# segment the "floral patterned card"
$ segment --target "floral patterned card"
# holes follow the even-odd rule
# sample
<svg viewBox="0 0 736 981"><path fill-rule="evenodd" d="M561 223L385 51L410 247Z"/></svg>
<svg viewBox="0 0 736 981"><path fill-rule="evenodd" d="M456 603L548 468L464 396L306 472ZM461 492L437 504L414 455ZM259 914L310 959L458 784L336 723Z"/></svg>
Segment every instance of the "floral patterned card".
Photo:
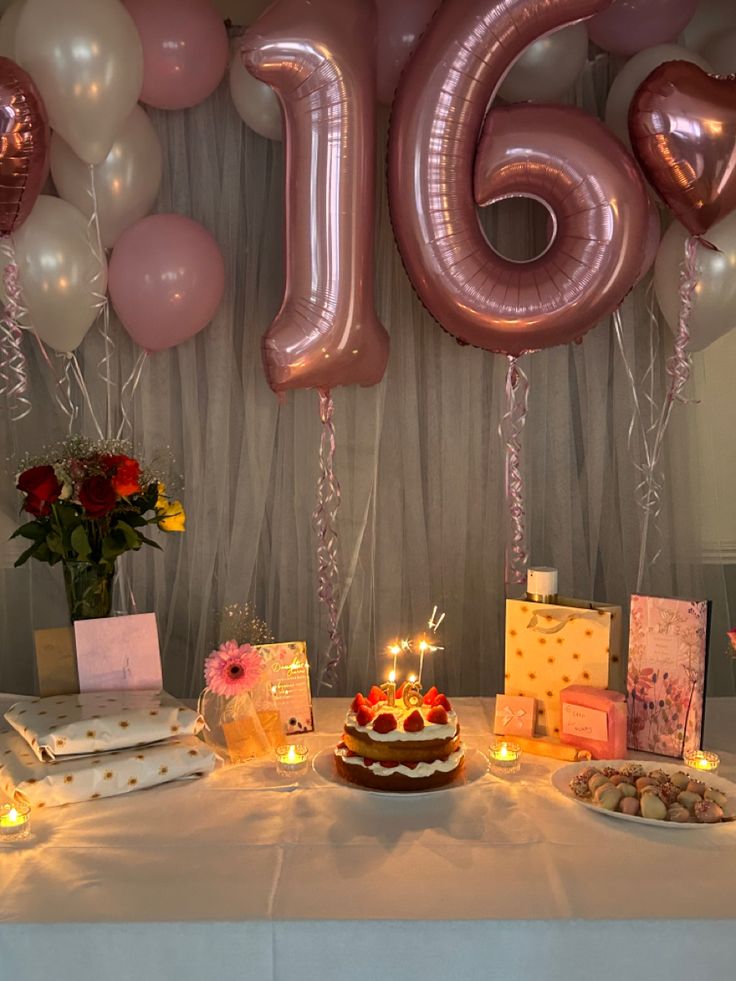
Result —
<svg viewBox="0 0 736 981"><path fill-rule="evenodd" d="M262 645L256 648L263 656L270 673L274 700L279 711L282 724L285 734L295 734L313 731L314 727L307 651L305 642L293 642Z"/></svg>
<svg viewBox="0 0 736 981"><path fill-rule="evenodd" d="M630 635L627 690L629 712L628 745L631 749L679 758L701 746L703 723L707 647L710 607L709 601L694 601L633 595L631 599Z"/></svg>

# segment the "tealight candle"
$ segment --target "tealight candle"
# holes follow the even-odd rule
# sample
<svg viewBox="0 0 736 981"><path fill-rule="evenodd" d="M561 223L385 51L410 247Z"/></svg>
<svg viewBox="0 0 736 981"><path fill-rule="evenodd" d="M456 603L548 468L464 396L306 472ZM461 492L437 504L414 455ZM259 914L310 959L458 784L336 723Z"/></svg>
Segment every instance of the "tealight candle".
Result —
<svg viewBox="0 0 736 981"><path fill-rule="evenodd" d="M30 834L30 807L22 803L0 805L0 843L14 842L28 838Z"/></svg>
<svg viewBox="0 0 736 981"><path fill-rule="evenodd" d="M684 758L684 762L688 767L701 772L708 772L713 773L717 770L720 763L720 758L715 752L697 750L687 753Z"/></svg>
<svg viewBox="0 0 736 981"><path fill-rule="evenodd" d="M508 774L517 773L520 769L520 758L522 754L521 747L516 743L505 741L497 741L490 747L489 756L490 767L493 772Z"/></svg>
<svg viewBox="0 0 736 981"><path fill-rule="evenodd" d="M306 771L308 762L308 751L304 745L281 745L276 749L277 763L277 771L280 777L292 777L300 775Z"/></svg>

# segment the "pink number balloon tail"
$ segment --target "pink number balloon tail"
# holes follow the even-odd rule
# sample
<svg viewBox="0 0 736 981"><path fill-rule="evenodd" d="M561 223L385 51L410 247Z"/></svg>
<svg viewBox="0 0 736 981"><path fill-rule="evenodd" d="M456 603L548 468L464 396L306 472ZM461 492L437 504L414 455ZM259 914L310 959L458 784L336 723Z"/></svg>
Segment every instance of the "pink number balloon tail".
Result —
<svg viewBox="0 0 736 981"><path fill-rule="evenodd" d="M0 331L0 394L6 396L11 421L18 422L31 412L31 402L29 398L28 362L23 347L23 332L19 324L19 319L22 309L18 267L15 261L14 249L10 240L6 240L5 249L11 260L5 267L3 274L6 305Z"/></svg>
<svg viewBox="0 0 736 981"><path fill-rule="evenodd" d="M313 517L317 538L318 576L318 595L326 611L328 619L329 644L325 657L326 662L320 678L320 686L335 688L339 669L345 655L345 644L338 629L339 607L339 585L338 538L336 520L341 498L340 486L334 468L336 441L333 418L334 405L330 390L320 389L319 393L322 429L319 453L319 476L317 488L317 505Z"/></svg>
<svg viewBox="0 0 736 981"><path fill-rule="evenodd" d="M506 411L499 426L499 434L504 441L505 451L505 494L509 520L509 527L506 551L505 581L507 583L525 583L527 566L526 539L525 486L521 464L522 456L522 434L527 417L529 384L527 376L519 366L517 357L509 356L505 387Z"/></svg>

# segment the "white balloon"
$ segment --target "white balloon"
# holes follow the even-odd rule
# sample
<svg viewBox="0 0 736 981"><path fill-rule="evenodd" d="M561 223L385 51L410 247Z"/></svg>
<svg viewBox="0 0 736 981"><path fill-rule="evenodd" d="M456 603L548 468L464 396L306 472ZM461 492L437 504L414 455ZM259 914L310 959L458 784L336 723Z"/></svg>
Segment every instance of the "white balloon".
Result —
<svg viewBox="0 0 736 981"><path fill-rule="evenodd" d="M605 123L631 151L631 145L628 128L628 116L630 104L637 90L646 77L660 65L668 61L682 60L694 63L706 71L711 71L708 62L702 57L676 45L665 44L646 49L636 54L626 62L614 80L609 91L605 113Z"/></svg>
<svg viewBox="0 0 736 981"><path fill-rule="evenodd" d="M98 254L90 237L89 223L86 217L70 203L55 197L41 195L27 220L13 236L19 283L27 316L22 319L24 325L33 327L40 338L55 350L65 353L75 351L98 315L100 307L99 295L107 291L107 265L104 257ZM9 261L3 257L2 268Z"/></svg>
<svg viewBox="0 0 736 981"><path fill-rule="evenodd" d="M582 23L576 23L565 27L537 40L526 48L514 63L499 89L498 96L509 102L538 101L553 101L566 93L578 78L587 61L589 39L586 26Z"/></svg>
<svg viewBox="0 0 736 981"><path fill-rule="evenodd" d="M16 61L16 51L15 38L19 19L24 6L25 0L14 0L7 8L0 19L0 55Z"/></svg>
<svg viewBox="0 0 736 981"><path fill-rule="evenodd" d="M17 60L31 75L43 98L52 128L58 131L79 157L88 164L99 164L105 159L119 130L134 108L141 91L143 75L143 57L140 39L133 20L118 0L26 0L16 31Z"/></svg>
<svg viewBox="0 0 736 981"><path fill-rule="evenodd" d="M694 16L684 30L681 36L682 45L695 52L702 52L708 44L724 32L736 28L736 5L733 0L701 0Z"/></svg>
<svg viewBox="0 0 736 981"><path fill-rule="evenodd" d="M251 75L243 65L238 45L232 56L229 73L229 81L232 100L239 115L248 126L261 135L271 140L280 141L283 137L283 127L281 107L277 96L270 86Z"/></svg>
<svg viewBox="0 0 736 981"><path fill-rule="evenodd" d="M157 197L162 175L162 150L157 134L145 110L137 105L118 133L111 149L104 161L94 167L94 187L96 196L102 243L105 248L111 248L124 230L151 211ZM89 166L80 159L58 133L52 134L50 158L51 174L60 197L68 201L89 217L93 211Z"/></svg>
<svg viewBox="0 0 736 981"><path fill-rule="evenodd" d="M736 212L732 214L708 230L707 238L721 250L719 252L699 245L697 249L697 283L689 323L691 337L690 350L697 351L704 349L736 326L736 217ZM684 256L685 241L690 233L675 220L662 239L655 264L654 283L657 301L666 320L673 332L678 331L680 271Z"/></svg>
<svg viewBox="0 0 736 981"><path fill-rule="evenodd" d="M719 75L729 75L736 74L736 28L717 36L708 43L704 50L704 56L711 66L712 72Z"/></svg>

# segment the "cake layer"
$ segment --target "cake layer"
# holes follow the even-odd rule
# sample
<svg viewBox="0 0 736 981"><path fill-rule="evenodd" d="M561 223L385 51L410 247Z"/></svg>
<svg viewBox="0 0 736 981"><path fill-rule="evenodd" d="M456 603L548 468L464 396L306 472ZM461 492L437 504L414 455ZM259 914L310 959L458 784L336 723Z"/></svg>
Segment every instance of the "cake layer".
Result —
<svg viewBox="0 0 736 981"><path fill-rule="evenodd" d="M460 745L459 731L455 735L439 739L435 738L427 738L427 730L425 730L425 740L408 742L399 739L396 732L390 733L395 739L378 741L373 739L369 733L359 731L355 728L346 726L342 737L349 750L361 757L366 757L379 760L418 762L431 761L441 758L446 758L456 751Z"/></svg>
<svg viewBox="0 0 736 981"><path fill-rule="evenodd" d="M424 728L417 732L403 730L403 721L413 710L404 708L398 705L394 708L390 708L384 703L380 703L375 707L376 715L389 712L397 718L397 728L386 733L373 730L375 719L366 725L358 725L356 717L356 713L352 711L348 712L345 723L346 730L352 730L377 742L395 743L399 741L406 743L424 743L428 740L437 740L448 739L455 736L459 731L456 715L454 711L447 712L447 724L441 724L431 723L426 719L431 707L423 705L419 707L424 719Z"/></svg>
<svg viewBox="0 0 736 981"><path fill-rule="evenodd" d="M428 763L417 763L413 769L400 765L390 768L385 767L376 762L369 766L359 757L346 757L343 750L335 749L335 763L338 774L350 782L372 789L394 792L416 792L430 789L450 783L463 771L464 751L461 746L449 758Z"/></svg>

